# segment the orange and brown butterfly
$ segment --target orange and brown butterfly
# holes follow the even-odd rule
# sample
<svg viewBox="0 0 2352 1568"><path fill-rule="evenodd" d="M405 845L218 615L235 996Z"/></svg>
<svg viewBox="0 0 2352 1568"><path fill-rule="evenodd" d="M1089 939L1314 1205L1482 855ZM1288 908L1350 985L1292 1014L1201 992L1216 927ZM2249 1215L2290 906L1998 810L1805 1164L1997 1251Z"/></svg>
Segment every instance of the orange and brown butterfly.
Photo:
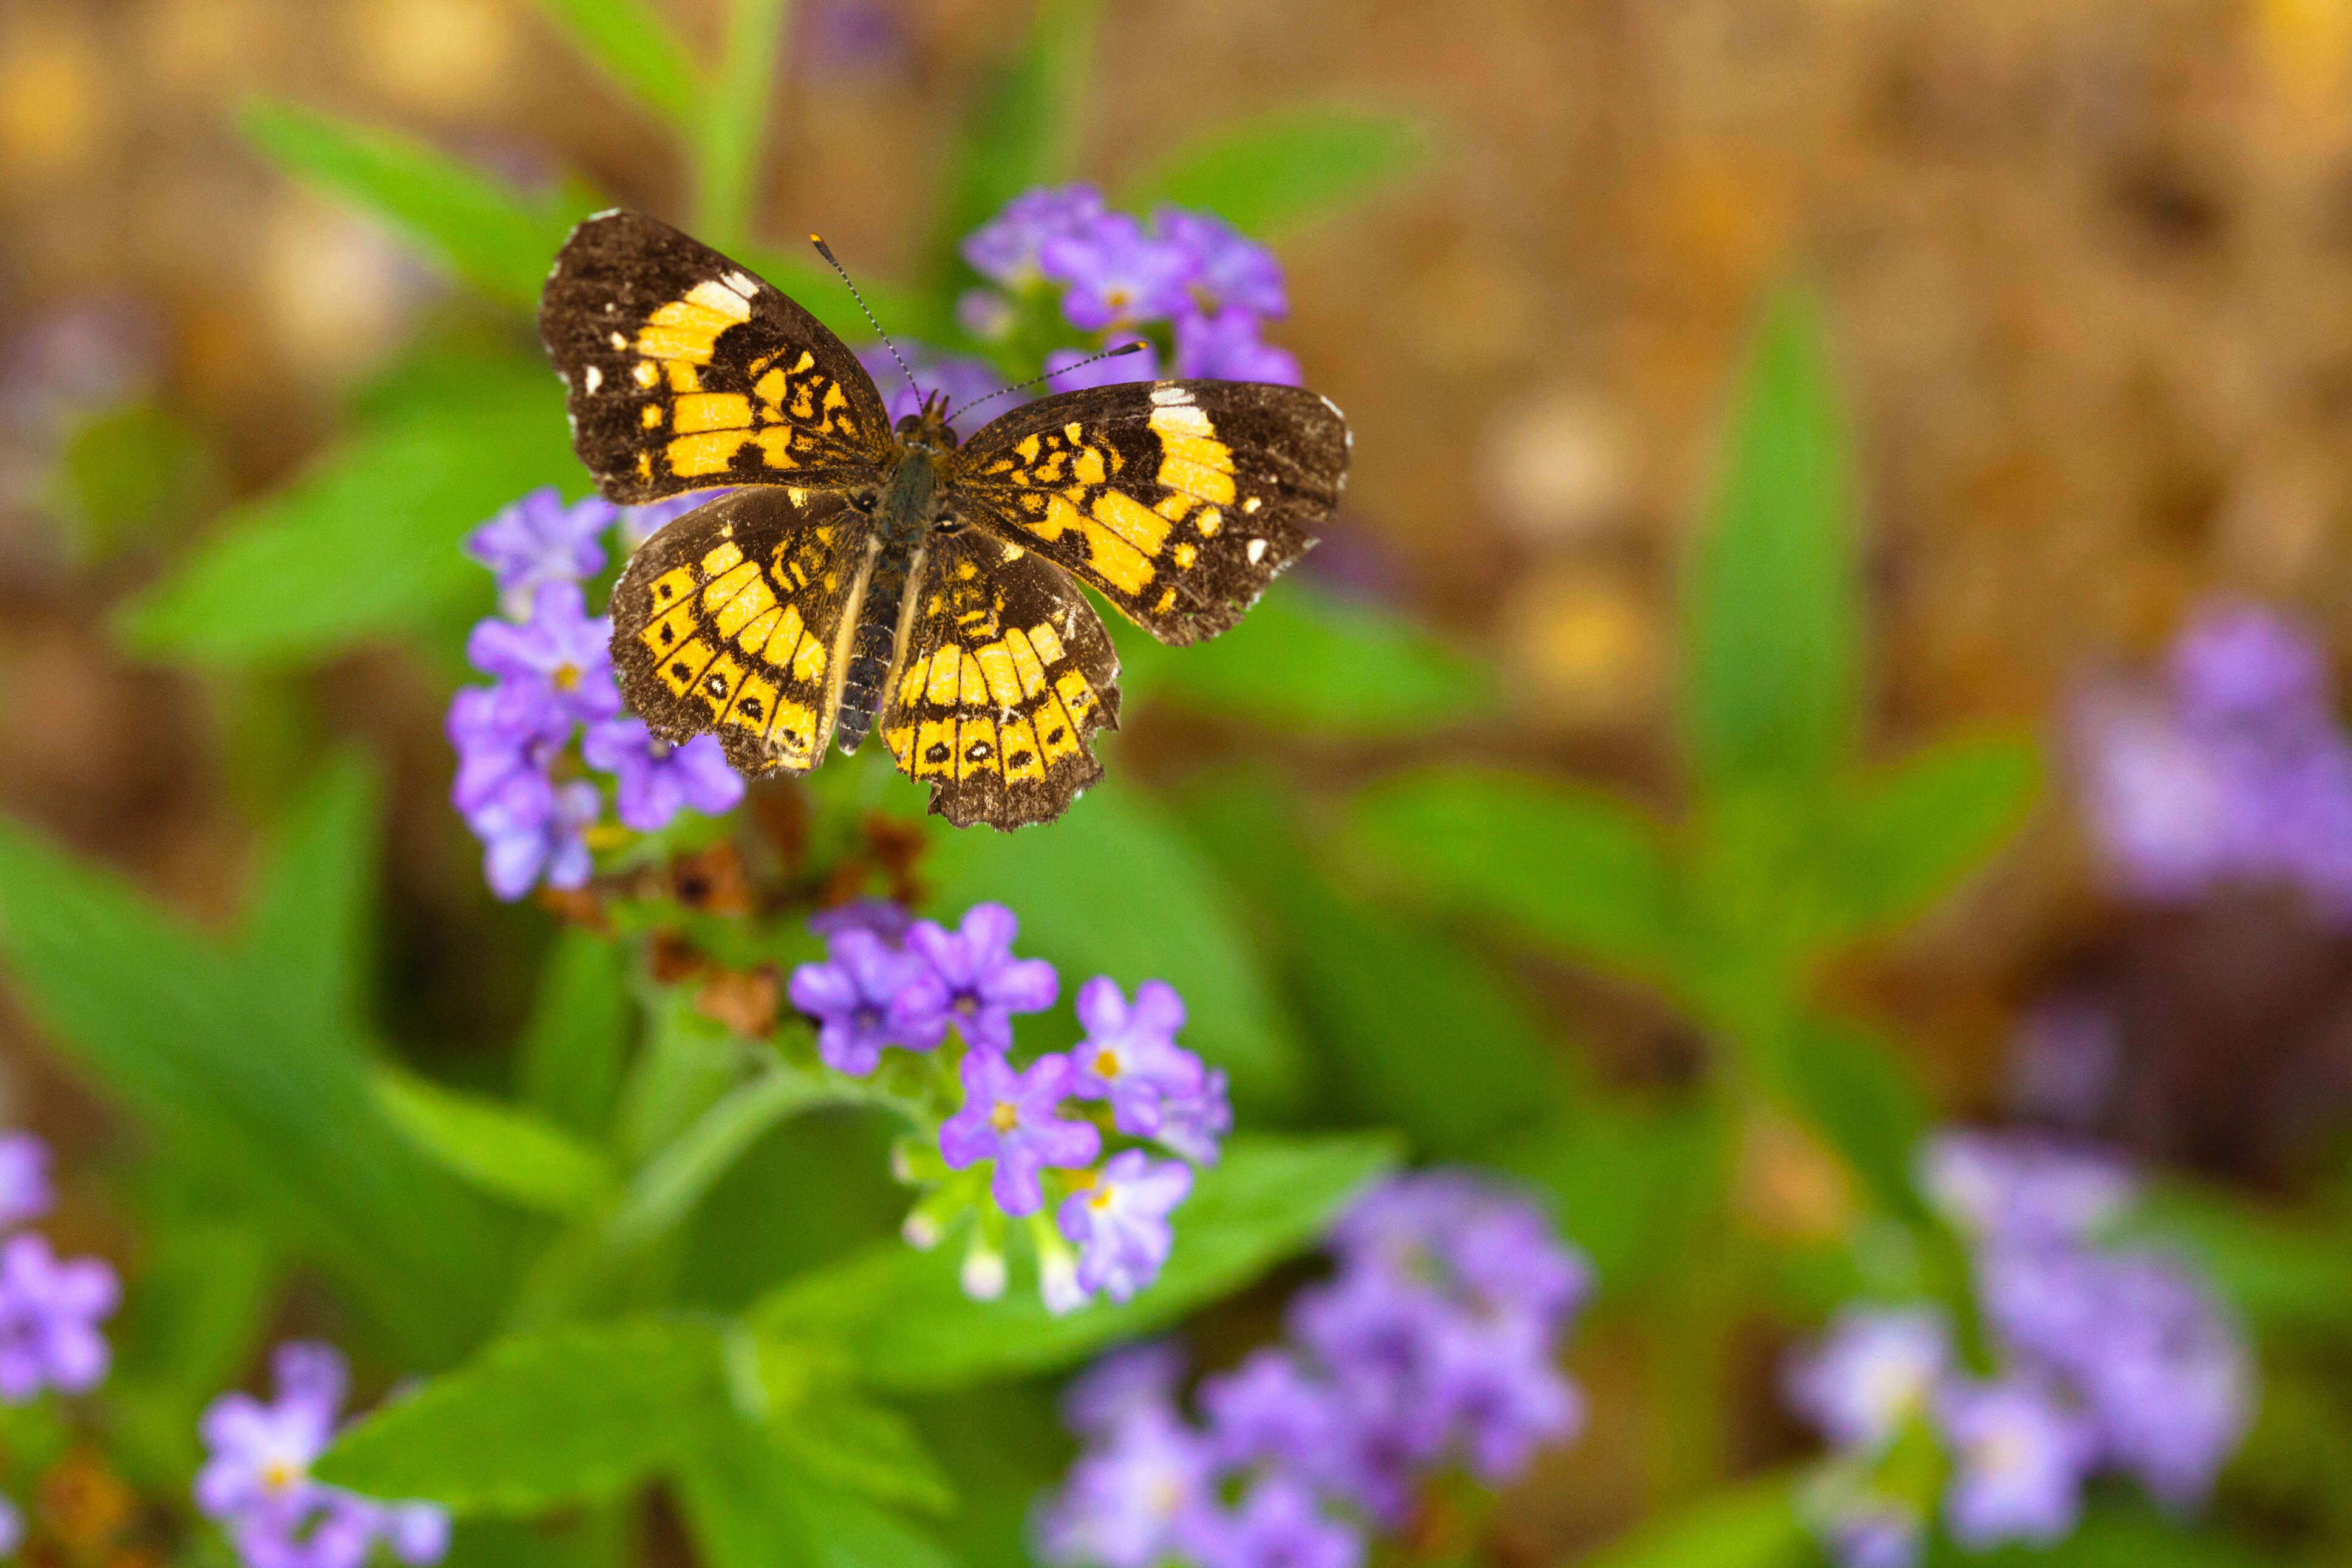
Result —
<svg viewBox="0 0 2352 1568"><path fill-rule="evenodd" d="M960 445L938 401L892 424L877 385L841 340L785 295L727 258L652 218L614 211L583 222L563 246L541 299L541 331L567 387L576 449L609 500L635 505L705 488L735 488L662 528L632 558L612 598L614 660L625 698L656 733L675 743L710 731L741 773L808 772L833 741L848 752L877 729L900 770L932 787L931 808L958 826L1014 826L1055 818L1100 773L1090 737L1118 721L1117 656L1080 581L1166 644L1186 645L1229 629L1277 574L1304 553L1342 491L1351 443L1344 419L1329 400L1293 386L1210 381L1136 382L1053 395L1016 407Z"/></svg>

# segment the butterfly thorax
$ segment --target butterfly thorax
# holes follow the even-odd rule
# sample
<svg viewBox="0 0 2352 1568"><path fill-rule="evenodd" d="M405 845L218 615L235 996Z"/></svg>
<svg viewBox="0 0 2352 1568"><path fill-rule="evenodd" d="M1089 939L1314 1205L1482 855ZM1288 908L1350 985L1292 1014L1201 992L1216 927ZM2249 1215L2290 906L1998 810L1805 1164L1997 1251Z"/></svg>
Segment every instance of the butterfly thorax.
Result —
<svg viewBox="0 0 2352 1568"><path fill-rule="evenodd" d="M852 631L836 720L835 739L844 753L854 753L867 734L879 710L887 672L896 656L909 579L919 566L933 529L943 521L937 512L945 468L957 442L946 422L944 400L928 398L919 413L902 417L896 426L892 458L883 487L860 507L871 506L874 558Z"/></svg>

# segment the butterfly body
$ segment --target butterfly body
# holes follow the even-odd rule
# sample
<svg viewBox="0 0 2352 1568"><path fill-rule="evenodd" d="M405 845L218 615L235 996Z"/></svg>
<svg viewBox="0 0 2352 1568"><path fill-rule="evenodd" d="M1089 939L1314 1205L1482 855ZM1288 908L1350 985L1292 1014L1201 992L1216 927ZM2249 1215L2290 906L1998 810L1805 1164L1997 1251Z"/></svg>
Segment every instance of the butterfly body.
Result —
<svg viewBox="0 0 2352 1568"><path fill-rule="evenodd" d="M565 245L542 300L541 330L569 390L575 446L609 499L632 504L721 485L730 492L665 526L632 559L612 597L614 664L630 705L667 741L713 732L740 772L807 772L833 742L848 752L878 732L900 770L932 787L932 807L958 825L1013 826L1055 817L1100 772L1089 739L1118 721L1117 654L1076 578L1166 643L1187 644L1230 627L1273 577L1305 552L1344 484L1349 438L1336 406L1294 386L1201 381L1123 384L1047 397L1013 410L961 444L935 403L894 423L855 355L800 307L724 257L648 218L616 212L588 220Z"/></svg>

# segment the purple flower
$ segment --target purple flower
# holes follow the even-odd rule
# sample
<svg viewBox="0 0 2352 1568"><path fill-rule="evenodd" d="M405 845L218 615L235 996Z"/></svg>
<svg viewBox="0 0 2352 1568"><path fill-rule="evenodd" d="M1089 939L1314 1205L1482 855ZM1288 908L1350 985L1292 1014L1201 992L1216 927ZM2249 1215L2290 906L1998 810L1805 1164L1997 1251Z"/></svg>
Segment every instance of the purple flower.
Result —
<svg viewBox="0 0 2352 1568"><path fill-rule="evenodd" d="M1222 1141L1232 1130L1234 1120L1227 1091L1227 1076L1223 1069L1209 1069L1197 1093L1161 1100L1156 1142L1196 1164L1213 1165L1220 1156Z"/></svg>
<svg viewBox="0 0 2352 1568"><path fill-rule="evenodd" d="M2043 1391L2020 1380L1981 1385L1948 1387L1939 1401L1938 1413L1946 1436L1955 1451L1958 1468L1945 1496L1945 1518L1956 1541L1979 1552L2011 1539L2048 1545L2070 1534L2080 1513L2082 1483L2095 1454L2093 1436L2082 1421L2059 1407Z"/></svg>
<svg viewBox="0 0 2352 1568"><path fill-rule="evenodd" d="M525 775L513 778L467 816L468 825L485 846L485 879L496 897L509 901L520 899L542 879L551 887L568 889L583 886L593 872L593 860L583 834L601 816L602 801L594 786L579 780L556 786L541 777Z"/></svg>
<svg viewBox="0 0 2352 1568"><path fill-rule="evenodd" d="M23 1544L26 1532L24 1515L14 1502L0 1497L0 1558L12 1557Z"/></svg>
<svg viewBox="0 0 2352 1568"><path fill-rule="evenodd" d="M1277 1473L1257 1481L1236 1511L1229 1515L1203 1511L1192 1520L1184 1542L1203 1568L1355 1568L1363 1562L1367 1546L1360 1534L1321 1512L1308 1489L1293 1478Z"/></svg>
<svg viewBox="0 0 2352 1568"><path fill-rule="evenodd" d="M1925 1524L1916 1510L1895 1499L1840 1487L1833 1500L1812 1508L1831 1556L1839 1568L1916 1568L1925 1555Z"/></svg>
<svg viewBox="0 0 2352 1568"><path fill-rule="evenodd" d="M1222 1465L1237 1468L1268 1463L1310 1478L1326 1472L1346 1414L1332 1388L1305 1372L1296 1356L1278 1348L1265 1348L1254 1352L1236 1370L1202 1380L1198 1399L1207 1417L1213 1451Z"/></svg>
<svg viewBox="0 0 2352 1568"><path fill-rule="evenodd" d="M1791 1363L1784 1384L1790 1404L1842 1450L1872 1450L1891 1440L1912 1415L1928 1410L1935 1392L1952 1365L1949 1329L1942 1313L1931 1308L1899 1310L1849 1306L1842 1310L1824 1341Z"/></svg>
<svg viewBox="0 0 2352 1568"><path fill-rule="evenodd" d="M568 508L554 487L543 487L502 509L493 519L467 536L462 544L466 553L493 572L504 600L518 610L530 605L541 584L562 581L576 582L594 576L604 564L604 535L614 521L615 508L593 495Z"/></svg>
<svg viewBox="0 0 2352 1568"><path fill-rule="evenodd" d="M521 626L495 617L478 624L467 642L467 658L476 668L510 682L547 694L547 700L571 719L589 723L618 713L622 703L610 669L609 619L587 616L581 585L566 580L542 583L532 598L530 619Z"/></svg>
<svg viewBox="0 0 2352 1568"><path fill-rule="evenodd" d="M1062 1489L1040 1514L1036 1531L1038 1555L1059 1568L1154 1568L1182 1548L1191 1520L1212 1502L1209 1458L1205 1444L1169 1410L1144 1406L1122 1420L1099 1447L1090 1449L1073 1465Z"/></svg>
<svg viewBox="0 0 2352 1568"><path fill-rule="evenodd" d="M1237 309L1260 318L1281 318L1287 313L1283 268L1271 251L1244 237L1213 216L1164 205L1153 214L1153 226L1159 237L1192 256L1191 292L1202 314Z"/></svg>
<svg viewBox="0 0 2352 1568"><path fill-rule="evenodd" d="M1472 1472L1489 1485L1501 1486L1518 1476L1538 1447L1569 1439L1582 1427L1585 1414L1581 1398L1551 1362L1549 1336L1526 1318L1486 1320L1457 1313L1440 1327L1432 1367L1430 1399L1442 1413Z"/></svg>
<svg viewBox="0 0 2352 1568"><path fill-rule="evenodd" d="M1093 351L1079 349L1058 349L1048 352L1044 362L1050 390L1059 393L1133 382L1147 382L1159 378L1158 349L1147 341L1142 351L1112 357L1100 357Z"/></svg>
<svg viewBox="0 0 2352 1568"><path fill-rule="evenodd" d="M863 897L842 905L822 910L810 916L805 925L812 934L828 942L848 930L869 931L890 947L900 947L913 919L907 910L894 900Z"/></svg>
<svg viewBox="0 0 2352 1568"><path fill-rule="evenodd" d="M1039 1173L1046 1167L1066 1168L1088 1165L1099 1153L1100 1135L1093 1124L1059 1118L1060 1103L1068 1091L1071 1068L1067 1056L1048 1054L1017 1073L1002 1056L975 1048L961 1062L961 1076L966 1095L965 1105L940 1126L940 1149L950 1170L964 1170L984 1159L996 1162L990 1188L1001 1210L1015 1217L1037 1213L1045 1205Z"/></svg>
<svg viewBox="0 0 2352 1568"><path fill-rule="evenodd" d="M622 823L643 833L665 828L681 809L689 806L709 817L722 815L741 802L745 782L728 763L717 737L699 734L677 748L655 739L641 720L624 716L592 724L583 737L582 753L588 765L616 774L615 811Z"/></svg>
<svg viewBox="0 0 2352 1568"><path fill-rule="evenodd" d="M1061 1234L1082 1249L1076 1268L1077 1289L1088 1296L1098 1290L1123 1303L1153 1282L1172 1249L1172 1237L1167 1216L1191 1193L1192 1169L1178 1161L1151 1163L1142 1150L1131 1148L1111 1157L1089 1185L1066 1196L1056 1215Z"/></svg>
<svg viewBox="0 0 2352 1568"><path fill-rule="evenodd" d="M0 1133L0 1226L12 1226L40 1218L51 1209L54 1198L49 1174L50 1152L45 1142L30 1132Z"/></svg>
<svg viewBox="0 0 2352 1568"><path fill-rule="evenodd" d="M1200 1095L1205 1086L1205 1072L1198 1058L1175 1044L1174 1036L1186 1021L1185 1006L1175 990L1160 981L1143 981L1130 1007L1115 980L1099 975L1081 986L1075 1006L1087 1036L1074 1050L1073 1091L1084 1098L1109 1100L1117 1131L1133 1136L1152 1136L1160 1131L1163 1100Z"/></svg>
<svg viewBox="0 0 2352 1568"><path fill-rule="evenodd" d="M2141 899L2168 902L2196 896L2245 858L2242 826L2232 812L2231 789L2210 748L2199 743L2154 704L2125 692L2095 689L2077 702L2074 724L2089 828L2104 860L2125 891Z"/></svg>
<svg viewBox="0 0 2352 1568"><path fill-rule="evenodd" d="M901 990L892 1008L892 1020L902 1039L922 1049L937 1044L952 1023L974 1052L1002 1054L1012 1049L1012 1015L1042 1011L1052 1006L1058 994L1058 976L1045 961L1013 959L1010 948L1018 930L1017 917L1002 904L972 905L953 934L932 921L919 921L908 933L908 946L926 961L928 968Z"/></svg>
<svg viewBox="0 0 2352 1568"><path fill-rule="evenodd" d="M1927 1144L1920 1160L1919 1184L1923 1192L1955 1222L1977 1236L2021 1239L2069 1239L2081 1237L2117 1215L2135 1192L2130 1173L2113 1161L2029 1135L2004 1136L1964 1131L1942 1133Z"/></svg>
<svg viewBox="0 0 2352 1568"><path fill-rule="evenodd" d="M89 1391L104 1379L111 1353L97 1325L111 1314L120 1300L120 1286L112 1268L99 1258L57 1259L46 1237L27 1232L10 1237L0 1250L0 1401L21 1404L48 1386L71 1394Z"/></svg>
<svg viewBox="0 0 2352 1568"><path fill-rule="evenodd" d="M1303 381L1297 359L1286 350L1264 342L1259 336L1260 320L1244 309L1229 308L1213 316L1185 312L1174 321L1177 376L1298 385Z"/></svg>
<svg viewBox="0 0 2352 1568"><path fill-rule="evenodd" d="M2177 637L2169 658L2170 683L2185 721L2200 731L2214 734L2249 731L2294 743L2332 726L2330 680L2325 656L2309 631L2252 605L2218 604L2206 606Z"/></svg>
<svg viewBox="0 0 2352 1568"><path fill-rule="evenodd" d="M884 391L887 409L893 421L919 412L926 398L943 393L951 411L973 404L1004 388L1005 379L986 361L940 353L918 344L908 344L903 351L916 384L911 388L887 348L877 346L859 352L859 361ZM972 433L966 421L950 421L960 439ZM1007 399L1003 405L1010 408L1017 399Z"/></svg>
<svg viewBox="0 0 2352 1568"><path fill-rule="evenodd" d="M1173 1419L1175 1394L1184 1376L1186 1358L1182 1348L1173 1341L1162 1340L1122 1347L1106 1354L1072 1380L1060 1401L1064 1424L1076 1434L1097 1439L1108 1439L1129 1419L1151 1411Z"/></svg>
<svg viewBox="0 0 2352 1568"><path fill-rule="evenodd" d="M1038 278L1041 250L1051 240L1081 233L1105 212L1100 192L1089 184L1075 184L1060 187L1035 188L1012 200L998 216L973 232L962 242L961 255L976 271L1007 286L1022 287Z"/></svg>
<svg viewBox="0 0 2352 1568"><path fill-rule="evenodd" d="M461 815L471 816L517 778L545 780L552 761L570 737L572 721L544 688L535 685L460 689L453 697L445 729L459 759L451 800Z"/></svg>
<svg viewBox="0 0 2352 1568"><path fill-rule="evenodd" d="M1149 234L1136 219L1123 213L1107 212L1096 216L1080 228L1046 238L1038 249L1038 267L1046 276L1069 284L1060 304L1070 324L1088 332L1137 321L1166 319L1184 308L1199 261L1185 248Z"/></svg>
<svg viewBox="0 0 2352 1568"><path fill-rule="evenodd" d="M821 1058L833 1069L861 1078L876 1069L884 1046L910 1043L891 1027L891 1003L923 969L921 960L887 944L871 930L855 927L840 931L830 942L827 962L799 964L790 980L789 994L794 1007L819 1020L818 1048ZM911 1048L928 1048L935 1040Z"/></svg>

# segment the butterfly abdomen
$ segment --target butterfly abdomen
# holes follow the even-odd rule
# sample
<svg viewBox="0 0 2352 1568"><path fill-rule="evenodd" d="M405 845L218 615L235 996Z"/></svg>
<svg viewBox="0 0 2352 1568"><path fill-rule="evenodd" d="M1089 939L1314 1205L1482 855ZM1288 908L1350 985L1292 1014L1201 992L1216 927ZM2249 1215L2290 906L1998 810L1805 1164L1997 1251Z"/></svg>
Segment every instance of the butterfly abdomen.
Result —
<svg viewBox="0 0 2352 1568"><path fill-rule="evenodd" d="M916 448L898 461L873 510L879 546L852 637L836 720L836 741L844 754L854 753L868 733L878 712L897 645L907 584L916 552L927 531L937 487L937 471L929 450Z"/></svg>

